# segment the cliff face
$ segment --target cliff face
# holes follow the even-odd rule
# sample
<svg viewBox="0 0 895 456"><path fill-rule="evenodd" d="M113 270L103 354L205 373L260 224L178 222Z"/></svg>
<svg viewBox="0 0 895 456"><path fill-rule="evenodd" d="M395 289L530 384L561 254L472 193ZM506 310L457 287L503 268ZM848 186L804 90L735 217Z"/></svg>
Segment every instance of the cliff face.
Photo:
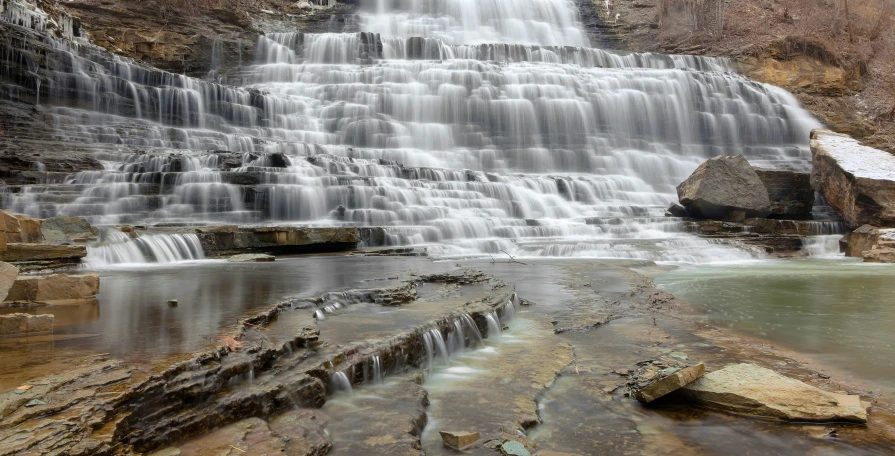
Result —
<svg viewBox="0 0 895 456"><path fill-rule="evenodd" d="M352 2L336 2L331 6L321 6L306 1L298 2L287 0L194 0L76 0L64 2L64 7L79 21L94 43L112 52L142 61L167 71L201 77L214 70L222 74L253 58L254 45L258 34L264 31L297 30L308 32L340 31L351 26L350 12L355 8Z"/></svg>
<svg viewBox="0 0 895 456"><path fill-rule="evenodd" d="M792 92L803 105L833 130L852 135L868 145L895 153L895 3L890 0L850 0L847 15L844 0L725 0L720 11L716 0L637 0L633 2L594 0L599 5L609 5L607 16L614 20L618 16L614 31L628 50L724 56L731 58L743 73L757 80L782 87Z"/></svg>

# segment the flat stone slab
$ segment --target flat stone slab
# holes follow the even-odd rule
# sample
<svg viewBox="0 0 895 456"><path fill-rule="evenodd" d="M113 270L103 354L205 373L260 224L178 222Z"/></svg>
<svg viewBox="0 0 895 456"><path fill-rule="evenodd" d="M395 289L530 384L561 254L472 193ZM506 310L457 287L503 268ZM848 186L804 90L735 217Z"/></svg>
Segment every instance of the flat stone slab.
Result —
<svg viewBox="0 0 895 456"><path fill-rule="evenodd" d="M275 256L266 254L241 254L237 255L234 255L228 258L228 262L272 262L276 260Z"/></svg>
<svg viewBox="0 0 895 456"><path fill-rule="evenodd" d="M7 247L7 251L2 253L3 261L12 262L43 261L48 260L67 260L78 261L87 255L87 251L86 246L82 245L33 244L31 243L8 243Z"/></svg>
<svg viewBox="0 0 895 456"><path fill-rule="evenodd" d="M791 378L779 374L772 370L749 364L743 363L729 366L707 374L683 388L688 395L699 402L728 411L789 421L824 422L848 422L867 423L867 412L858 395L837 394L825 391Z"/></svg>
<svg viewBox="0 0 895 456"><path fill-rule="evenodd" d="M657 378L654 382L636 391L634 395L637 400L644 403L648 403L680 389L694 381L705 374L705 363L699 363L699 364L674 371L666 376Z"/></svg>

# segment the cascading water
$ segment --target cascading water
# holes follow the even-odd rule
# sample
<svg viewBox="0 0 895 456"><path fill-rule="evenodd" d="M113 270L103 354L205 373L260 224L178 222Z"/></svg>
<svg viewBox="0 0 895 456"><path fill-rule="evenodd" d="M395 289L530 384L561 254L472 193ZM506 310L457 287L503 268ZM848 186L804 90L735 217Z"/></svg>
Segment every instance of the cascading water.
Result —
<svg viewBox="0 0 895 456"><path fill-rule="evenodd" d="M125 233L112 229L107 229L98 243L88 247L87 264L92 267L101 267L114 264L149 263L171 263L175 262L201 259L206 258L199 237L194 234L149 234L141 235L133 239Z"/></svg>
<svg viewBox="0 0 895 456"><path fill-rule="evenodd" d="M351 382L348 377L344 372L335 372L331 377L331 387L332 391L336 392L340 392L349 394L353 394L352 386Z"/></svg>
<svg viewBox="0 0 895 456"><path fill-rule="evenodd" d="M55 121L56 139L94 145L105 170L75 173L66 182L4 195L4 207L27 214L80 216L100 224L176 222L255 223L273 221L385 227L389 245L426 245L433 256L510 255L525 257L606 257L681 262L750 258L752 254L687 235L679 220L663 217L663 207L676 199L675 186L708 156L743 154L755 165L804 170L809 166L808 132L819 124L785 91L731 73L725 60L702 57L620 53L590 48L573 5L563 0L538 0L522 9L509 0L430 2L418 0L379 0L360 15L363 33L270 33L257 39L255 63L240 70L240 88L163 72L98 50L49 39L51 56L34 66L50 84L41 94L41 110Z"/></svg>

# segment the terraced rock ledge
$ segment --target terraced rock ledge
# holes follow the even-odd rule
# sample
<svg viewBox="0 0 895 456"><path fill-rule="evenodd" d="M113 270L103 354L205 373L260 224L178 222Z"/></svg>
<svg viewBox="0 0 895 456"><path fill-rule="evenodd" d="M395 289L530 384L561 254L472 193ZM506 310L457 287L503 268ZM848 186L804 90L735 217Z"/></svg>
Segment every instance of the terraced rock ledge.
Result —
<svg viewBox="0 0 895 456"><path fill-rule="evenodd" d="M440 357L482 342L480 338L488 336L490 321L515 312L515 286L478 272L462 269L450 273L425 276L406 275L400 286L332 293L314 299L285 301L268 311L246 320L238 333L223 338L217 346L147 376L121 361L96 358L75 370L29 382L20 389L0 395L0 456L31 452L39 454L95 455L144 453L214 431L258 435L265 443L293 454L321 454L328 444L313 410L322 406L337 388L381 379L385 375L405 376L408 388L402 388L402 394L416 395L421 409L425 404L425 391L413 388ZM417 415L416 425L398 432L403 440L392 439L398 447L418 446L419 433L425 422L425 412Z"/></svg>

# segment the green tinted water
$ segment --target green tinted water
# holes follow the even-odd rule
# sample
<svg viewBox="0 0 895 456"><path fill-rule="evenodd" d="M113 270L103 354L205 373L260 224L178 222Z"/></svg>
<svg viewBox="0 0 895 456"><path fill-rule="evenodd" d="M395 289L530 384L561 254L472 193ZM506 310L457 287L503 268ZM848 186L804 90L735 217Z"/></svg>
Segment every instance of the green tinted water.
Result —
<svg viewBox="0 0 895 456"><path fill-rule="evenodd" d="M683 267L658 276L655 282L662 288L704 310L710 319L718 325L763 338L806 354L826 365L839 370L838 375L876 389L895 391L895 268L891 265L875 265L846 260L807 260L777 260L727 265L708 265Z"/></svg>

